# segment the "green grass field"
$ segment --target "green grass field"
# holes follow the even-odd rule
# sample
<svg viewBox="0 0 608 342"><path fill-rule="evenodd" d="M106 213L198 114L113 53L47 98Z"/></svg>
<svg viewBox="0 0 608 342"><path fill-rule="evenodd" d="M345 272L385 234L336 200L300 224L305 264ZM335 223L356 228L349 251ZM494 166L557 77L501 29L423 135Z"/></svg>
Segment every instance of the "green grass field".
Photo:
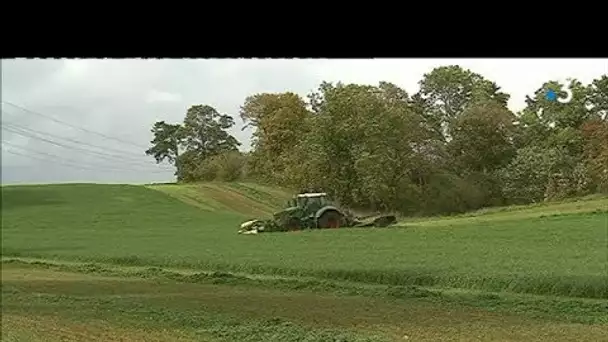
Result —
<svg viewBox="0 0 608 342"><path fill-rule="evenodd" d="M214 341L368 341L399 340L405 336L415 336L417 340L581 340L579 336L608 336L606 311L608 295L608 198L596 196L575 201L519 207L495 208L453 217L403 219L398 226L384 229L347 229L264 234L244 236L236 234L239 223L246 219L267 216L282 206L290 195L287 191L248 183L212 183L193 185L161 185L147 186L75 184L2 187L3 289L3 325L10 327L8 335L3 328L3 340L40 340L40 335L55 325L65 324L68 335L82 328L87 338L113 339L109 334L128 336L126 340L191 340ZM307 313L306 302L320 305L318 316ZM145 325L148 313L158 323ZM509 336L509 327L522 327ZM103 324L117 328L109 332ZM570 331L572 335L561 335L557 332Z"/></svg>

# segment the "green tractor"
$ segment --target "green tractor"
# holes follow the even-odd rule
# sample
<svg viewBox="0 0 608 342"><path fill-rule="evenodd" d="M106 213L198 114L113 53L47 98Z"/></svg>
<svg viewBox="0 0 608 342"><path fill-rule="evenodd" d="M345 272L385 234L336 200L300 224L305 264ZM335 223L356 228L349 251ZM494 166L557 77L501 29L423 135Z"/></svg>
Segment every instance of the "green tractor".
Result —
<svg viewBox="0 0 608 342"><path fill-rule="evenodd" d="M276 232L295 231L307 229L318 229L352 227L385 227L396 223L396 217L393 215L372 216L363 218L354 216L349 212L341 210L329 200L326 193L301 193L289 200L287 204L287 208L274 214L272 220L251 220L241 224L239 234L256 234L260 232Z"/></svg>

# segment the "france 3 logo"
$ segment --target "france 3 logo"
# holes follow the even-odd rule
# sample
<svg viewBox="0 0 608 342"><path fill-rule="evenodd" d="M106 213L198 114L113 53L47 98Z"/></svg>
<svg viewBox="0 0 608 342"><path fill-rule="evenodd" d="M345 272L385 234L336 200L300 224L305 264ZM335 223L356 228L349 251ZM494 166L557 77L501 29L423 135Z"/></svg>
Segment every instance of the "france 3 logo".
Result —
<svg viewBox="0 0 608 342"><path fill-rule="evenodd" d="M555 90L551 89L547 89L545 96L547 100L554 102L555 101L559 102L563 104L568 103L572 100L573 94L572 90L568 88L564 89L561 89L567 94L566 97L559 97L557 92Z"/></svg>
<svg viewBox="0 0 608 342"><path fill-rule="evenodd" d="M562 104L568 103L572 100L573 96L572 90L568 87L562 87L559 92L553 89L546 89L545 93L545 97L548 101L553 102L558 102ZM537 113L539 117L543 114L543 107L539 108ZM559 96L560 92L565 92L567 96L563 97ZM562 84L567 84L571 82L565 82Z"/></svg>

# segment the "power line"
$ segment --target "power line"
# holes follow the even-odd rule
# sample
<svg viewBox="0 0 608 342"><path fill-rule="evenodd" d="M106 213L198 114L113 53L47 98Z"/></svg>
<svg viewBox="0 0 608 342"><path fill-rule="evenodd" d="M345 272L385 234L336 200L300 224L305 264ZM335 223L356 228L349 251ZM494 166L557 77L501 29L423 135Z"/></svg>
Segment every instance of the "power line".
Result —
<svg viewBox="0 0 608 342"><path fill-rule="evenodd" d="M77 129L81 130L88 133L97 135L105 138L110 140L114 140L119 142L137 147L141 149L147 149L141 145L115 137L111 136L98 132L94 131L78 126L72 124L38 112L33 111L10 102L6 101L2 101L3 104L7 104L14 107L22 110L26 112L37 116L42 117L55 122Z"/></svg>
<svg viewBox="0 0 608 342"><path fill-rule="evenodd" d="M15 155L32 159L41 161L48 162L52 160L39 157L24 154L10 150L3 150L2 153L7 153ZM65 166L69 166L75 168L77 168L83 170L90 170L90 168L85 167L81 165L74 165L70 163L60 162L62 161L55 160L54 163Z"/></svg>
<svg viewBox="0 0 608 342"><path fill-rule="evenodd" d="M51 162L49 163L70 167L75 169L84 170L88 170L99 171L112 172L116 173L118 170L111 169L93 168L64 161L60 160L51 159L47 159L40 157L25 154L10 150L4 150L3 153L7 153L27 158L41 161L46 162ZM135 170L132 172L141 172ZM159 172L154 172L157 173Z"/></svg>
<svg viewBox="0 0 608 342"><path fill-rule="evenodd" d="M54 134L33 129L12 123L4 123L2 128L12 133L25 137L31 138L53 145L68 149L96 155L107 160L117 160L128 165L137 166L141 167L151 165L143 161L134 160L125 155L126 151L114 149L89 143L74 139L59 136ZM36 112L6 101L2 101L3 104L7 104L31 114L89 133L136 147L142 149L146 148L128 141L84 128L72 124L41 113ZM98 170L103 169L107 170L161 173L171 171L170 169L153 171L133 170L123 168L109 167L105 165L94 165L94 169L82 165L83 161L71 161L64 158L62 165L68 165L82 169ZM47 137L59 139L80 145L84 145L98 149L102 149L104 152L63 144ZM62 157L42 152L29 149L30 152L52 158L52 161L57 163ZM35 158L34 156L22 155L30 158L47 161L43 158ZM28 150L28 149L19 146L12 145L23 150ZM112 150L119 153L117 154L107 153ZM129 153L134 157L136 153ZM145 156L142 154L137 156Z"/></svg>
<svg viewBox="0 0 608 342"><path fill-rule="evenodd" d="M13 128L7 127L3 127L3 129L15 134L45 142L50 144L68 149L79 151L86 153L93 154L97 155L99 158L103 158L109 160L120 161L124 163L129 163L138 165L143 166L142 162L131 160L125 160L124 157L110 154L106 153L102 153L98 151L90 150L74 146L67 145L48 139L31 134L27 132L21 132ZM147 166L151 164L146 164Z"/></svg>
<svg viewBox="0 0 608 342"><path fill-rule="evenodd" d="M74 139L66 138L56 135L45 132L35 130L25 127L13 124L14 123L4 123L3 128L12 133L36 139L40 139L41 138L32 136L32 133L49 136L55 138L61 139L81 145L86 145L95 148L105 150L107 149L105 147L87 143ZM116 154L84 149L80 150L85 150L95 154L102 154L112 158L117 159L125 160L129 159L129 162L133 164L138 162L138 165L142 165L149 166L150 164L142 160L131 160L133 157ZM62 143L63 147L68 146L65 148L72 148L71 146L63 145ZM113 150L122 154L123 152L119 150ZM61 143L55 142L54 145L60 144ZM143 154L138 156L143 158Z"/></svg>
<svg viewBox="0 0 608 342"><path fill-rule="evenodd" d="M31 149L21 146L16 145L6 141L2 141L3 145L7 145L27 152L37 154L51 159L47 159L43 161L50 161L54 162L59 161L65 164L71 164L76 167L82 168L83 167L87 169L94 170L100 170L115 171L144 172L143 170L139 170L123 168L97 164L89 162L89 165L87 165L81 161L75 160L52 154ZM151 173L164 173L165 171L156 170L158 171L144 171ZM36 157L29 155L23 155L29 157Z"/></svg>
<svg viewBox="0 0 608 342"><path fill-rule="evenodd" d="M80 140L64 137L47 132L37 130L10 122L3 122L3 127L12 127L12 128L37 134L49 136L54 138L72 142L80 145L84 145L105 150L112 151L123 154L123 153L127 153L133 156L142 157L143 154L136 153L128 151L124 151L120 150L88 143ZM3 111L4 114L8 112Z"/></svg>

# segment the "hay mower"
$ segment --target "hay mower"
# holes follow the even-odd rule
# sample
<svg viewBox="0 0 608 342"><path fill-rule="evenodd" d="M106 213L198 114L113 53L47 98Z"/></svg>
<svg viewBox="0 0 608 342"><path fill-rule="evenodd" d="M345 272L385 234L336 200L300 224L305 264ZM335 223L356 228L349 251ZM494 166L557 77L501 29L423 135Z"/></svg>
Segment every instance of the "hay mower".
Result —
<svg viewBox="0 0 608 342"><path fill-rule="evenodd" d="M318 229L352 227L386 227L395 223L397 218L393 215L377 215L365 217L356 217L346 210L342 210L332 203L328 198L327 193L300 193L289 200L286 208L274 214L272 219L268 220L250 220L241 224L238 234L255 234L263 232L277 232L296 231L308 229Z"/></svg>

